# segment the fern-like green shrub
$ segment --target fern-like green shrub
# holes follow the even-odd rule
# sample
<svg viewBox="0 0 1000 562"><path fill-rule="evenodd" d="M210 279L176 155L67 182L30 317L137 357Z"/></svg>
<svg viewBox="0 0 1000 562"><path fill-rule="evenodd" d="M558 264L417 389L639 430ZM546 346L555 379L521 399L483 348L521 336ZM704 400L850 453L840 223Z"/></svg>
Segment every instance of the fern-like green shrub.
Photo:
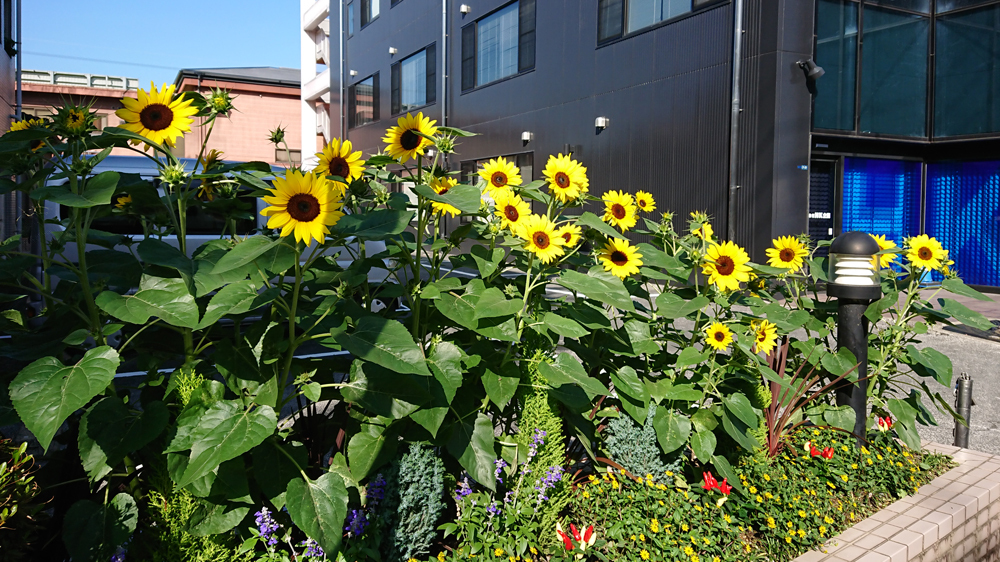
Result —
<svg viewBox="0 0 1000 562"><path fill-rule="evenodd" d="M651 404L644 424L640 428L629 415L623 414L609 422L606 440L606 448L612 460L637 477L653 476L654 480L663 481L665 472L670 471L677 473L682 472L683 457L676 452L666 459L660 451L653 424L656 404Z"/></svg>

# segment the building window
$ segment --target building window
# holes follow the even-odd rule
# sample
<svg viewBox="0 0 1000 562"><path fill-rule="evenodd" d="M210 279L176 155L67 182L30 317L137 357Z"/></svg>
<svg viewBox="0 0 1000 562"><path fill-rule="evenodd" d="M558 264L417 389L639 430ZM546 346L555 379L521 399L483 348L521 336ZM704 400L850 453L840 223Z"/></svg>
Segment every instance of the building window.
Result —
<svg viewBox="0 0 1000 562"><path fill-rule="evenodd" d="M926 136L929 24L929 18L868 5L864 9L862 39L864 52L861 66L859 126L861 132L916 137Z"/></svg>
<svg viewBox="0 0 1000 562"><path fill-rule="evenodd" d="M935 70L934 137L992 133L1000 131L1000 21L1000 4L982 8L937 17L935 27L936 59Z"/></svg>
<svg viewBox="0 0 1000 562"><path fill-rule="evenodd" d="M360 0L361 18L361 27L363 28L379 16L379 6L380 0Z"/></svg>
<svg viewBox="0 0 1000 562"><path fill-rule="evenodd" d="M818 0L817 11L816 61L827 73L816 83L817 91L813 116L815 129L855 130L855 105L858 38L858 4L847 0Z"/></svg>
<svg viewBox="0 0 1000 562"><path fill-rule="evenodd" d="M354 2L347 3L347 23L348 37L353 36L354 32L355 21L354 10Z"/></svg>
<svg viewBox="0 0 1000 562"><path fill-rule="evenodd" d="M920 234L921 192L921 178L922 166L921 162L859 158L845 158L842 192L841 232L857 230L883 236L899 244L906 238Z"/></svg>
<svg viewBox="0 0 1000 562"><path fill-rule="evenodd" d="M464 27L462 31L462 89L466 90L493 82L534 68L535 58L535 0L518 0Z"/></svg>
<svg viewBox="0 0 1000 562"><path fill-rule="evenodd" d="M957 9L966 8L982 4L990 3L993 0L937 0L936 11L938 14Z"/></svg>
<svg viewBox="0 0 1000 562"><path fill-rule="evenodd" d="M432 44L426 48L393 65L391 69L391 113L396 114L406 112L435 102L436 94L436 45Z"/></svg>
<svg viewBox="0 0 1000 562"><path fill-rule="evenodd" d="M693 11L717 2L719 0L598 0L598 42L601 43L619 38L626 34L636 32L670 19Z"/></svg>
<svg viewBox="0 0 1000 562"><path fill-rule="evenodd" d="M379 75L375 74L349 87L348 96L348 108L349 128L358 127L379 120Z"/></svg>

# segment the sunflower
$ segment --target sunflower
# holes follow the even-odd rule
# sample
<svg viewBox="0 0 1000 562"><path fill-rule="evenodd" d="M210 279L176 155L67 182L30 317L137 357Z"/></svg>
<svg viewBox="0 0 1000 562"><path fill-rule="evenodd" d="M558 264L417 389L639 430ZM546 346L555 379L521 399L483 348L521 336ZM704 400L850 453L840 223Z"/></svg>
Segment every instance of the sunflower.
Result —
<svg viewBox="0 0 1000 562"><path fill-rule="evenodd" d="M408 112L406 116L398 118L398 125L387 130L387 134L382 140L389 145L387 150L390 156L404 163L424 154L425 149L432 145L432 141L420 135L433 136L439 131L434 125L437 121L424 117L421 111L417 116L413 116Z"/></svg>
<svg viewBox="0 0 1000 562"><path fill-rule="evenodd" d="M508 189L500 189L493 194L495 205L495 214L501 217L501 228L509 228L514 234L518 234L518 229L523 225L524 219L528 217L531 213L530 205L512 191Z"/></svg>
<svg viewBox="0 0 1000 562"><path fill-rule="evenodd" d="M888 253L878 255L874 258L877 260L877 267L882 268L889 268L898 256L896 253ZM893 240L889 240L883 235L871 235L874 240L878 243L880 251L890 249L896 248L896 244Z"/></svg>
<svg viewBox="0 0 1000 562"><path fill-rule="evenodd" d="M796 271L802 267L803 263L803 258L809 253L806 247L796 238L792 236L784 236L772 240L774 247L766 249L766 254L769 259L767 264L773 267Z"/></svg>
<svg viewBox="0 0 1000 562"><path fill-rule="evenodd" d="M86 106L66 105L58 109L57 113L54 117L54 121L60 131L68 136L76 137L84 134L93 122L94 117L89 111L90 108Z"/></svg>
<svg viewBox="0 0 1000 562"><path fill-rule="evenodd" d="M563 246L565 242L563 238L557 234L555 224L545 215L529 215L524 219L518 235L527 241L524 248L538 257L543 264L548 264L564 254Z"/></svg>
<svg viewBox="0 0 1000 562"><path fill-rule="evenodd" d="M726 325L716 322L706 328L706 343L718 351L722 351L728 348L733 341L732 333Z"/></svg>
<svg viewBox="0 0 1000 562"><path fill-rule="evenodd" d="M125 210L127 206L128 206L132 203L132 199L131 195L126 194L117 198L116 202L115 207L120 210Z"/></svg>
<svg viewBox="0 0 1000 562"><path fill-rule="evenodd" d="M274 188L269 190L273 195L263 197L264 201L272 205L262 210L261 214L268 217L267 227L272 229L281 228L281 237L294 233L296 241L310 243L313 238L319 243L325 242L325 235L329 234L329 226L335 225L344 214L340 211L343 192L323 176L289 169L284 178L278 177L273 180Z"/></svg>
<svg viewBox="0 0 1000 562"><path fill-rule="evenodd" d="M599 254L599 259L603 263L605 270L622 279L628 276L639 272L639 266L643 265L642 256L635 247L630 245L629 241L620 239L610 239Z"/></svg>
<svg viewBox="0 0 1000 562"><path fill-rule="evenodd" d="M458 183L456 178L446 176L443 176L432 179L430 186L437 194L442 195L446 193ZM448 214L453 217L462 213L459 209L449 204L436 202L432 202L432 207L435 213Z"/></svg>
<svg viewBox="0 0 1000 562"><path fill-rule="evenodd" d="M174 98L175 85L164 86L161 92L152 82L149 92L139 89L137 93L137 99L129 98L122 98L123 107L115 112L123 121L121 128L134 132L158 144L166 144L172 148L177 138L190 131L194 119L190 118L198 112L197 108L191 106L193 100L182 96ZM140 141L132 141L134 145Z"/></svg>
<svg viewBox="0 0 1000 562"><path fill-rule="evenodd" d="M513 162L509 162L503 157L489 160L478 172L479 176L488 183L484 192L492 196L498 191L511 186L518 186L523 182L518 169Z"/></svg>
<svg viewBox="0 0 1000 562"><path fill-rule="evenodd" d="M765 355L770 353L776 345L777 338L776 325L765 319L758 322L756 321L751 322L751 331L753 332L754 342L758 352L763 352Z"/></svg>
<svg viewBox="0 0 1000 562"><path fill-rule="evenodd" d="M582 230L578 225L566 224L557 230L557 236L561 236L564 240L567 247L575 247L579 242L581 238Z"/></svg>
<svg viewBox="0 0 1000 562"><path fill-rule="evenodd" d="M589 190L589 181L586 174L586 168L569 156L565 156L561 153L557 156L550 156L543 173L549 184L550 191L559 202L566 204L573 202Z"/></svg>
<svg viewBox="0 0 1000 562"><path fill-rule="evenodd" d="M716 285L720 290L738 290L740 282L749 281L750 268L744 264L750 261L745 251L734 243L728 241L721 244L713 244L707 249L706 262L703 266L703 274L709 275L708 283Z"/></svg>
<svg viewBox="0 0 1000 562"><path fill-rule="evenodd" d="M690 232L695 236L702 239L702 240L711 242L714 234L714 231L710 223L704 221L700 226L692 227Z"/></svg>
<svg viewBox="0 0 1000 562"><path fill-rule="evenodd" d="M655 201L650 193L643 191L638 191L635 196L636 205L641 211L649 213L655 211Z"/></svg>
<svg viewBox="0 0 1000 562"><path fill-rule="evenodd" d="M941 269L942 261L947 259L947 253L936 239L923 234L908 239L905 243L907 247L906 259L910 261L912 266L930 269Z"/></svg>
<svg viewBox="0 0 1000 562"><path fill-rule="evenodd" d="M22 120L13 122L7 132L11 132L32 129L41 129L46 127L46 121L42 119L31 118L27 118ZM45 143L40 139L30 141L30 146L33 152L39 150Z"/></svg>
<svg viewBox="0 0 1000 562"><path fill-rule="evenodd" d="M335 138L325 146L321 152L315 154L318 160L314 173L326 176L335 176L343 178L346 182L350 182L360 177L365 169L361 160L362 151L352 152L352 143L348 140L341 141Z"/></svg>
<svg viewBox="0 0 1000 562"><path fill-rule="evenodd" d="M632 196L628 193L611 190L605 193L602 197L606 208L605 213L602 219L613 226L620 228L623 232L635 226L637 221L636 212L636 206Z"/></svg>

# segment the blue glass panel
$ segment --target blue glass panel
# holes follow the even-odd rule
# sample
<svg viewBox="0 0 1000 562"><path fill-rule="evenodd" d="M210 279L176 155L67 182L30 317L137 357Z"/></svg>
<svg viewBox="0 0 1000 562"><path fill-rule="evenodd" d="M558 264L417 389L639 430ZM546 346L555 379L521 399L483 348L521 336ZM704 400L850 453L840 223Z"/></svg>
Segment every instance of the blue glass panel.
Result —
<svg viewBox="0 0 1000 562"><path fill-rule="evenodd" d="M920 204L921 164L917 162L855 158L846 158L844 163L843 200L841 223L843 232L856 230L883 236L901 246L904 238L920 234Z"/></svg>
<svg viewBox="0 0 1000 562"><path fill-rule="evenodd" d="M1000 162L996 161L928 164L925 226L928 235L933 236L947 249L960 275L966 283L979 285L1000 286Z"/></svg>

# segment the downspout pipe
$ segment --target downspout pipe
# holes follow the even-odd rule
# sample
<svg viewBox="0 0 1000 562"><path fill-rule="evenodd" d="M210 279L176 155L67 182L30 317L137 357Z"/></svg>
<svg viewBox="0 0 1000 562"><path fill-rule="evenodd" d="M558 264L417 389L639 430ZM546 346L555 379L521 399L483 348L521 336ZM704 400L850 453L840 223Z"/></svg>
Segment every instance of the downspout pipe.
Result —
<svg viewBox="0 0 1000 562"><path fill-rule="evenodd" d="M448 0L442 0L442 9L441 50L440 81L441 85L440 92L441 118L441 126L447 126L447 103L448 91L447 87L448 69L447 62L448 58L447 29L447 6ZM443 167L448 170L448 155L444 153L442 160Z"/></svg>
<svg viewBox="0 0 1000 562"><path fill-rule="evenodd" d="M740 89L741 57L742 59L743 11L744 0L734 0L734 17L733 40L731 110L729 165L729 179L728 196L727 237L729 241L735 241L736 235L736 212L737 192L740 187L737 182L738 160L738 141L739 119L741 110Z"/></svg>
<svg viewBox="0 0 1000 562"><path fill-rule="evenodd" d="M22 20L21 14L22 8L22 0L17 0L16 9L16 93L15 120L22 120L22 111L23 107L22 98Z"/></svg>

